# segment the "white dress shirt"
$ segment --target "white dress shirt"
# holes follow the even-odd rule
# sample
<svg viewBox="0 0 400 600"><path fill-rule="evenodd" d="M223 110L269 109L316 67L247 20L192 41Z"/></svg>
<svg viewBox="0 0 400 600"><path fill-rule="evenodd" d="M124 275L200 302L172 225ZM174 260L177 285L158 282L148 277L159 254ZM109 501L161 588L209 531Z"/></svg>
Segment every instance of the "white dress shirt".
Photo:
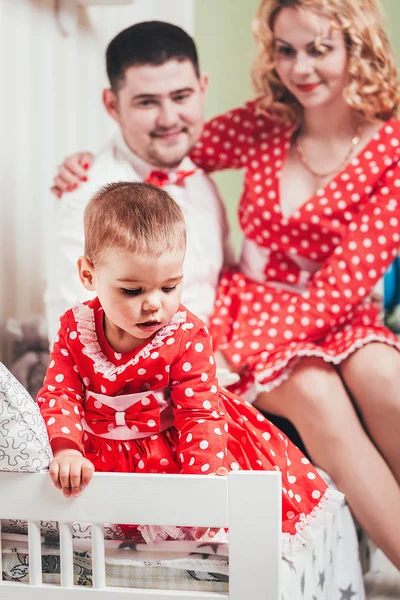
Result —
<svg viewBox="0 0 400 600"><path fill-rule="evenodd" d="M146 162L131 151L119 131L105 146L97 156L88 174L88 182L81 184L76 191L64 195L58 205L48 253L47 270L47 287L44 296L49 335L51 344L59 328L59 320L62 314L77 303L93 298L95 294L88 291L83 287L78 277L77 260L84 252L83 212L88 202L101 186L118 181L143 181L155 167ZM185 258L182 302L187 308L206 322L212 314L220 271L224 265L233 263L233 257L225 209L215 185L208 176L200 172L186 178L181 185L168 184L164 189L172 196L182 209L187 227L187 249ZM177 169L189 170L195 168L190 159L186 156Z"/></svg>

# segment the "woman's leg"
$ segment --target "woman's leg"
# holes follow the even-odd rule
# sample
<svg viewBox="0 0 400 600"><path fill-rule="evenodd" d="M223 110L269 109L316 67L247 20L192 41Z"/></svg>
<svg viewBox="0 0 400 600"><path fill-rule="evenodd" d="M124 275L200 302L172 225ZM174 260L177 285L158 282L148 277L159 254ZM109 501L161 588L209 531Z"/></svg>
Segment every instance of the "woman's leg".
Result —
<svg viewBox="0 0 400 600"><path fill-rule="evenodd" d="M358 408L362 417L364 424L375 444L385 458L398 482L400 482L400 353L394 348L382 343L371 343L357 351L339 365L338 369Z"/></svg>
<svg viewBox="0 0 400 600"><path fill-rule="evenodd" d="M400 569L400 522L398 516L400 509L400 489L391 471L384 460L368 437L362 426L340 377L333 367L326 364L320 359L311 358L302 360L297 366L288 380L271 392L260 394L255 404L257 408L289 419L296 426L315 465L320 466L330 475L339 489L345 493L348 502L356 518L368 534L396 566Z"/></svg>

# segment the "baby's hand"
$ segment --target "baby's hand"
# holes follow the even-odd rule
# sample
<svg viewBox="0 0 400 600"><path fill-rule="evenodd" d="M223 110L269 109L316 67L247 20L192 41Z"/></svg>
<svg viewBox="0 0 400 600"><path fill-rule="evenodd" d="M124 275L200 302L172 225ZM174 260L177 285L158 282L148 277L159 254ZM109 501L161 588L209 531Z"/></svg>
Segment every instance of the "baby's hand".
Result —
<svg viewBox="0 0 400 600"><path fill-rule="evenodd" d="M94 473L94 468L92 463L82 455L80 451L73 449L59 450L55 455L53 460L50 465L50 477L57 489L61 489L65 497L78 496L82 488L86 487L89 483Z"/></svg>
<svg viewBox="0 0 400 600"><path fill-rule="evenodd" d="M203 535L207 534L209 538L214 538L221 528L197 528L195 535L195 539L197 540L202 539ZM216 473L212 473L211 475L226 476L229 474L228 469L224 467L221 467L217 469Z"/></svg>

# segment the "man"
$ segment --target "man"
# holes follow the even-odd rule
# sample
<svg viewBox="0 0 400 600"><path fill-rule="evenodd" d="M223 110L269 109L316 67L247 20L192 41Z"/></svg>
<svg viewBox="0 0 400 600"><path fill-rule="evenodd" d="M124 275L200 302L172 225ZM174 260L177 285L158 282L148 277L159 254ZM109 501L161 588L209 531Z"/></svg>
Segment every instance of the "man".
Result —
<svg viewBox="0 0 400 600"><path fill-rule="evenodd" d="M103 91L103 103L108 113L119 124L119 131L96 156L88 178L82 168L82 184L59 203L49 255L49 265L45 301L50 342L58 331L60 316L78 300L83 301L91 298L79 281L76 263L84 247L83 215L87 202L102 185L119 180L144 181L163 186L182 208L187 225L188 239L182 302L192 311L206 321L212 314L219 274L224 264L232 262L226 215L222 202L214 185L208 177L198 170L188 157L190 151L200 137L204 120L203 113L207 87L207 76L200 74L196 47L191 37L180 28L166 23L153 21L136 24L118 34L110 43L106 52L106 64L110 88Z"/></svg>

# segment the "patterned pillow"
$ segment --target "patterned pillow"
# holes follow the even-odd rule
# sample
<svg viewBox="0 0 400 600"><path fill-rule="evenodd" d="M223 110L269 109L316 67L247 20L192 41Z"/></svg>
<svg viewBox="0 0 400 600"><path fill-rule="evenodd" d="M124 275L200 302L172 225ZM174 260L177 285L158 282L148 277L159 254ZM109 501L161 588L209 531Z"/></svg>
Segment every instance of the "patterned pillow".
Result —
<svg viewBox="0 0 400 600"><path fill-rule="evenodd" d="M44 422L36 403L25 389L6 368L3 364L0 363L0 471L13 471L36 472L48 469L52 456L51 450Z"/></svg>
<svg viewBox="0 0 400 600"><path fill-rule="evenodd" d="M28 525L27 521L16 519L1 519L1 531L4 535L6 533L15 534L28 534ZM49 521L41 521L41 535L49 541L59 539L59 534L58 523ZM82 523L74 522L72 525L73 538L84 539L90 539L92 536L92 529L90 523ZM105 539L118 540L125 540L126 538L119 524L104 523L104 535Z"/></svg>
<svg viewBox="0 0 400 600"><path fill-rule="evenodd" d="M1 362L0 364L0 471L18 471L33 472L47 470L52 459L52 454L44 422L37 405L25 389L5 367ZM7 520L1 519L1 533L27 534L28 529L26 521L15 519ZM124 540L125 536L119 525L104 524L105 539ZM41 521L41 534L47 538L57 538L59 534L57 522ZM73 538L91 538L91 525L87 523L73 523Z"/></svg>

